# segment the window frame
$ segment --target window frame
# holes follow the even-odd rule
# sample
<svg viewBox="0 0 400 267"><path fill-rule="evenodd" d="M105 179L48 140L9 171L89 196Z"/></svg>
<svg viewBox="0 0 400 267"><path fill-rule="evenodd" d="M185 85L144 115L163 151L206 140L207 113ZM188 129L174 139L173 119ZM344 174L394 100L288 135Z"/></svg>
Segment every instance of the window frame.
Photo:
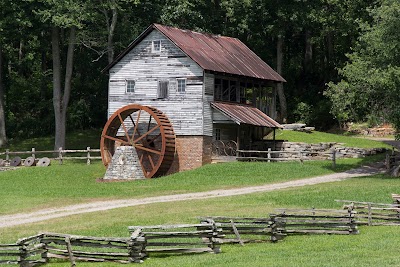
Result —
<svg viewBox="0 0 400 267"><path fill-rule="evenodd" d="M157 95L157 99L164 99L168 98L169 90L169 81L167 80L159 80L158 82ZM164 84L166 85L165 90L162 90L161 85Z"/></svg>
<svg viewBox="0 0 400 267"><path fill-rule="evenodd" d="M221 129L219 128L215 128L215 141L217 141L221 140Z"/></svg>
<svg viewBox="0 0 400 267"><path fill-rule="evenodd" d="M151 49L152 53L161 53L161 40L152 40L152 44ZM159 43L158 49L155 49L155 43Z"/></svg>
<svg viewBox="0 0 400 267"><path fill-rule="evenodd" d="M187 79L185 78L179 78L175 79L177 80L177 92L182 94L186 93L187 83ZM180 91L180 81L181 81L185 82L182 84L184 85L183 90L181 89Z"/></svg>
<svg viewBox="0 0 400 267"><path fill-rule="evenodd" d="M136 80L131 79L127 79L126 82L125 90L126 94L134 94L136 90ZM131 84L133 81L133 89L131 88Z"/></svg>

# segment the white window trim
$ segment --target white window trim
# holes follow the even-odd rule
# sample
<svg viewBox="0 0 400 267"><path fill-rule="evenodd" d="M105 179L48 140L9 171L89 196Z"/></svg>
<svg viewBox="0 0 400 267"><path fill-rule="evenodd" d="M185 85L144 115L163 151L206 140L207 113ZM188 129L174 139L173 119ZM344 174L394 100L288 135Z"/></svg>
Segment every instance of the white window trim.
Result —
<svg viewBox="0 0 400 267"><path fill-rule="evenodd" d="M136 80L132 79L126 79L125 82L126 80L125 85L125 90L126 94L134 94L136 90ZM133 92L128 92L128 86L129 82L134 82L134 85Z"/></svg>
<svg viewBox="0 0 400 267"><path fill-rule="evenodd" d="M177 81L177 93L181 93L182 94L186 93L187 85L187 79L185 78L178 78L176 79ZM180 79L182 81L184 81L184 91L179 91L179 83Z"/></svg>
<svg viewBox="0 0 400 267"><path fill-rule="evenodd" d="M161 40L153 40L152 43L152 49L151 47L152 53L160 53L161 51ZM155 48L155 42L159 42L159 48L157 51Z"/></svg>

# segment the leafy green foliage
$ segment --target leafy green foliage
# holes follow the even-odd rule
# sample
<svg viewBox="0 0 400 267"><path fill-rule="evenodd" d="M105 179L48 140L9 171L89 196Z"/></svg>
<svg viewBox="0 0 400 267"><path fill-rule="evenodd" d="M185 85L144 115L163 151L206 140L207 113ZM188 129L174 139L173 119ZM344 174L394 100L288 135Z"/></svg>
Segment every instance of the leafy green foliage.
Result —
<svg viewBox="0 0 400 267"><path fill-rule="evenodd" d="M337 83L332 82L328 84L329 90L325 93L332 101L332 112L341 122L365 120L366 116L379 116L390 121L398 129L400 129L400 113L399 109L400 101L400 56L400 35L398 30L400 26L400 3L395 0L384 0L381 6L371 9L370 13L373 19L372 23L363 22L361 25L363 32L357 45L352 53L348 55L350 61L340 70L343 80Z"/></svg>

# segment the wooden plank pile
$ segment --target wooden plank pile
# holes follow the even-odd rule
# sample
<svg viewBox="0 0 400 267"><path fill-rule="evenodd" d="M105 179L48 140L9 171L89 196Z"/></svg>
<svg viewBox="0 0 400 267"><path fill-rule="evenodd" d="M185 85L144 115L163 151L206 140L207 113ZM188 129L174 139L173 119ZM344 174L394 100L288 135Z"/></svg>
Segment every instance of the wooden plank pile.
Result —
<svg viewBox="0 0 400 267"><path fill-rule="evenodd" d="M337 234L341 235L358 234L357 223L354 212L353 211L322 209L310 209L306 210L296 209L279 209L277 214L270 215L276 222L280 222L283 226L282 233L288 235L318 234Z"/></svg>
<svg viewBox="0 0 400 267"><path fill-rule="evenodd" d="M238 243L242 245L249 242L275 242L282 239L286 236L282 232L282 224L269 217L267 218L241 217L232 217L212 216L210 217L206 217L200 218L202 222L207 223L212 223L218 226L222 231L223 238L220 238L219 243Z"/></svg>
<svg viewBox="0 0 400 267"><path fill-rule="evenodd" d="M142 252L145 256L149 256L151 254L163 254L165 253L170 254L199 253L207 252L214 253L220 253L220 245L219 240L221 237L221 229L212 223L201 223L199 224L188 224L166 225L142 226L129 226L128 228L131 233L140 232L140 235L144 237L144 246Z"/></svg>
<svg viewBox="0 0 400 267"><path fill-rule="evenodd" d="M364 202L345 200L336 200L337 202L341 202L345 203L343 208L349 210L354 211L357 220L359 224L372 226L385 225L400 225L400 204L372 203L374 202Z"/></svg>

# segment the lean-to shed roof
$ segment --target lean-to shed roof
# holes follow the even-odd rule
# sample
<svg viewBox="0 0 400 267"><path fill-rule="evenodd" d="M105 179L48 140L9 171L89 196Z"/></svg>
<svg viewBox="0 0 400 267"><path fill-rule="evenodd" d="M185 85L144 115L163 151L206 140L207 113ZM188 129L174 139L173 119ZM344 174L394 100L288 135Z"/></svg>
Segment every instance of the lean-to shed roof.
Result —
<svg viewBox="0 0 400 267"><path fill-rule="evenodd" d="M244 44L239 39L235 38L208 34L175 28L158 24L152 24L135 40L110 64L103 71L107 71L121 59L132 49L146 36L153 30L156 29L166 36L170 40L201 67L205 70L222 73L232 74L237 75L278 82L285 82L285 80L266 63Z"/></svg>
<svg viewBox="0 0 400 267"><path fill-rule="evenodd" d="M235 103L216 102L212 102L211 105L214 108L218 110L237 124L246 124L265 127L272 128L284 128L280 124L255 107L247 105Z"/></svg>

